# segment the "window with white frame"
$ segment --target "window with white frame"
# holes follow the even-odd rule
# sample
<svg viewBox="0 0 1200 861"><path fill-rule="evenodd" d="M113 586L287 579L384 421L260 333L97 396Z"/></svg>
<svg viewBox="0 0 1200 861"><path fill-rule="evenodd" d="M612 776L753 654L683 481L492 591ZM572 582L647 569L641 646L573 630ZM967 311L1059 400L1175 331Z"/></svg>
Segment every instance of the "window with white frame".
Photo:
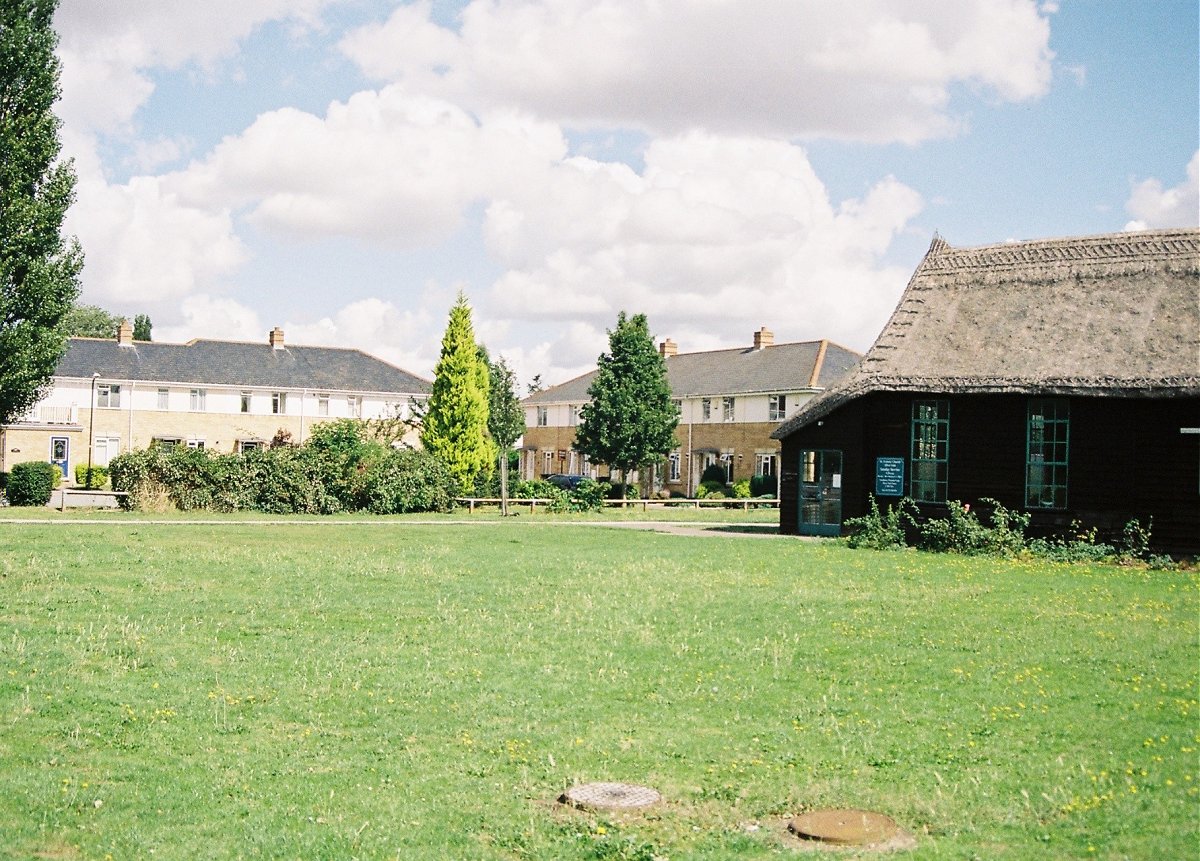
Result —
<svg viewBox="0 0 1200 861"><path fill-rule="evenodd" d="M774 476L776 473L776 456L772 453L758 453L756 456L756 474L766 476Z"/></svg>
<svg viewBox="0 0 1200 861"><path fill-rule="evenodd" d="M121 399L121 386L117 384L98 384L96 387L96 403L97 407L108 408L119 408Z"/></svg>
<svg viewBox="0 0 1200 861"><path fill-rule="evenodd" d="M181 443L181 439L177 437L153 437L151 443L152 447L160 448L166 451L171 451Z"/></svg>
<svg viewBox="0 0 1200 861"><path fill-rule="evenodd" d="M157 388L157 410L169 410L169 388Z"/></svg>
<svg viewBox="0 0 1200 861"><path fill-rule="evenodd" d="M677 449L668 453L668 461L667 480L670 482L679 482L681 479L681 451Z"/></svg>
<svg viewBox="0 0 1200 861"><path fill-rule="evenodd" d="M703 421L709 421L711 418L711 398L703 398L701 401L701 416Z"/></svg>
<svg viewBox="0 0 1200 861"><path fill-rule="evenodd" d="M252 393L249 391L242 391L240 395L240 409L241 413L248 414L251 412L252 398Z"/></svg>
<svg viewBox="0 0 1200 861"><path fill-rule="evenodd" d="M776 394L770 396L768 408L770 421L781 421L786 417L787 401L787 394Z"/></svg>
<svg viewBox="0 0 1200 861"><path fill-rule="evenodd" d="M317 395L317 411L319 416L329 416L330 400L330 395L327 393L322 393Z"/></svg>
<svg viewBox="0 0 1200 861"><path fill-rule="evenodd" d="M543 474L546 475L554 473L554 451L543 451Z"/></svg>
<svg viewBox="0 0 1200 861"><path fill-rule="evenodd" d="M536 425L539 427L546 427L548 424L548 408L544 406L538 406L536 409Z"/></svg>
<svg viewBox="0 0 1200 861"><path fill-rule="evenodd" d="M206 390L201 388L192 388L189 393L189 409L194 412L202 412L206 410Z"/></svg>
<svg viewBox="0 0 1200 861"><path fill-rule="evenodd" d="M286 414L287 410L287 392L274 392L272 395L272 414Z"/></svg>
<svg viewBox="0 0 1200 861"><path fill-rule="evenodd" d="M239 453L245 453L249 451L261 449L265 446L262 440L240 440L238 443L238 447Z"/></svg>
<svg viewBox="0 0 1200 861"><path fill-rule="evenodd" d="M569 408L569 426L577 426L579 422L581 413L582 405L571 404Z"/></svg>
<svg viewBox="0 0 1200 861"><path fill-rule="evenodd" d="M362 414L362 400L361 396L356 396L352 395L347 397L348 414L354 418L361 418Z"/></svg>
<svg viewBox="0 0 1200 861"><path fill-rule="evenodd" d="M734 461L734 455L731 453L721 453L720 460L726 471L726 483L732 483L733 479Z"/></svg>
<svg viewBox="0 0 1200 861"><path fill-rule="evenodd" d="M120 452L120 437L106 436L94 437L92 457L94 466L107 466L112 458L116 457Z"/></svg>
<svg viewBox="0 0 1200 861"><path fill-rule="evenodd" d="M202 439L189 439L186 443L187 448L192 449L197 449L201 450L205 449L205 441Z"/></svg>
<svg viewBox="0 0 1200 861"><path fill-rule="evenodd" d="M734 421L735 409L735 397L727 396L722 399L722 420L726 422Z"/></svg>

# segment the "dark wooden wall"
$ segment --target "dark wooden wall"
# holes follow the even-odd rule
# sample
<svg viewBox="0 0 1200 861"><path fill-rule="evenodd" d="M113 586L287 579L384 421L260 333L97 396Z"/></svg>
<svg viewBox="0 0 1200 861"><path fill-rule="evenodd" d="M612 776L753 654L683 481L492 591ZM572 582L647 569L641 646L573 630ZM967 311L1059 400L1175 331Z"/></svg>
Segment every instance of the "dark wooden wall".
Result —
<svg viewBox="0 0 1200 861"><path fill-rule="evenodd" d="M1066 529L1074 520L1100 529L1102 536L1115 536L1130 519L1153 520L1153 543L1160 549L1178 553L1200 553L1200 436L1180 433L1181 428L1200 428L1200 398L1127 399L1111 397L1070 398L1068 508L1063 510L1032 509L1031 534L1051 534ZM905 489L911 472L909 457L912 400L937 397L907 393L879 393L854 400L824 419L789 436L782 445L781 532L797 532L798 461L802 449L823 448L843 450L843 518L861 516L867 512L869 494L875 490L875 458L885 456L905 459ZM981 497L992 497L1011 509L1024 510L1027 395L949 395L950 415L948 498L976 504ZM925 506L927 515L936 516L939 506ZM896 501L894 497L881 497L881 505Z"/></svg>

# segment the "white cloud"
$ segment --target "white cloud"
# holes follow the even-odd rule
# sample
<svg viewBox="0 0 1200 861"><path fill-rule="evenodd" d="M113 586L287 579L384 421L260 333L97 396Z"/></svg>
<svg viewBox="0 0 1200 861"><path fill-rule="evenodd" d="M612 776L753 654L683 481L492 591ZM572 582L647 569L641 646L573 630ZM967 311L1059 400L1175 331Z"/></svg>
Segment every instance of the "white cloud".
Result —
<svg viewBox="0 0 1200 861"><path fill-rule="evenodd" d="M501 3L474 0L462 12L459 32L432 23L429 1L400 6L386 23L356 30L343 40L342 48L368 75L448 98L476 110L497 106L516 107L570 126L636 127L666 134L701 128L722 132L830 136L881 141L917 141L954 132L961 123L948 108L952 88L963 85L990 91L1002 100L1021 101L1044 95L1051 83L1050 23L1032 0L964 0L951 4L862 0L853 3L771 0L756 3L619 0L529 0Z"/></svg>
<svg viewBox="0 0 1200 861"><path fill-rule="evenodd" d="M673 337L684 351L743 342L762 324L789 341L827 337L859 348L869 345L884 323L910 273L881 266L880 258L922 205L919 194L890 177L878 183L865 197L834 207L801 148L781 142L697 134L656 141L647 149L645 170L637 175L626 167L569 158L546 173L543 186L530 186L489 206L485 228L490 248L509 269L496 283L483 306L488 318L526 320L550 365L541 370L548 380L558 382L586 360L573 345L584 344L593 363L619 310L646 313L658 337Z"/></svg>
<svg viewBox="0 0 1200 861"><path fill-rule="evenodd" d="M174 323L155 322L153 332L155 341L173 343L183 343L196 338L244 341L267 341L268 327L264 327L255 311L233 299L201 293L182 299L178 321Z"/></svg>
<svg viewBox="0 0 1200 861"><path fill-rule="evenodd" d="M1186 170L1187 179L1178 186L1164 189L1161 181L1153 177L1132 185L1131 194L1125 205L1126 211L1135 218L1126 224L1124 230L1143 230L1155 228L1197 226L1200 222L1200 149L1189 160Z"/></svg>

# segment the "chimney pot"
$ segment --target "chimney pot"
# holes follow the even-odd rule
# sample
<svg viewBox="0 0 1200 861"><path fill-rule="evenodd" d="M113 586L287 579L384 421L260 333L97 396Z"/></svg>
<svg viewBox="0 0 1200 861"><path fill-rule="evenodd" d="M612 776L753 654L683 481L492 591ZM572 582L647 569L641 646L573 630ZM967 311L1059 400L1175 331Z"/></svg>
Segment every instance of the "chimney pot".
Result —
<svg viewBox="0 0 1200 861"><path fill-rule="evenodd" d="M755 350L760 350L766 347L773 346L774 342L774 337L772 332L764 326L754 333L753 342Z"/></svg>
<svg viewBox="0 0 1200 861"><path fill-rule="evenodd" d="M122 319L118 327L117 334L118 345L124 347L133 347L133 328L127 319Z"/></svg>
<svg viewBox="0 0 1200 861"><path fill-rule="evenodd" d="M671 339L667 338L659 344L659 353L664 358L671 357L677 355L677 344Z"/></svg>
<svg viewBox="0 0 1200 861"><path fill-rule="evenodd" d="M275 349L284 349L284 332L280 326L275 326L269 334L269 342L271 347Z"/></svg>

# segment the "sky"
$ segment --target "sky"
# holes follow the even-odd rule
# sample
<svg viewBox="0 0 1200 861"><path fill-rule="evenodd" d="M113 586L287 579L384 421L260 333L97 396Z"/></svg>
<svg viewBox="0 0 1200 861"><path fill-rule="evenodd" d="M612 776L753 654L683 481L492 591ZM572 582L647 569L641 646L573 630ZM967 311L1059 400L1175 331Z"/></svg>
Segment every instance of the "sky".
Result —
<svg viewBox="0 0 1200 861"><path fill-rule="evenodd" d="M151 0L59 0L62 141L77 173L77 198L64 227L85 250L82 301L123 315L150 314L157 342L209 338L260 341L278 324L290 343L358 348L431 379L450 308L460 291L471 305L477 339L512 365L521 382L559 383L593 368L621 311L646 314L656 340L672 338L681 352L746 346L764 325L779 343L826 338L864 352L878 335L936 232L954 246L1200 224L1200 14L1195 0L854 0Z"/></svg>

